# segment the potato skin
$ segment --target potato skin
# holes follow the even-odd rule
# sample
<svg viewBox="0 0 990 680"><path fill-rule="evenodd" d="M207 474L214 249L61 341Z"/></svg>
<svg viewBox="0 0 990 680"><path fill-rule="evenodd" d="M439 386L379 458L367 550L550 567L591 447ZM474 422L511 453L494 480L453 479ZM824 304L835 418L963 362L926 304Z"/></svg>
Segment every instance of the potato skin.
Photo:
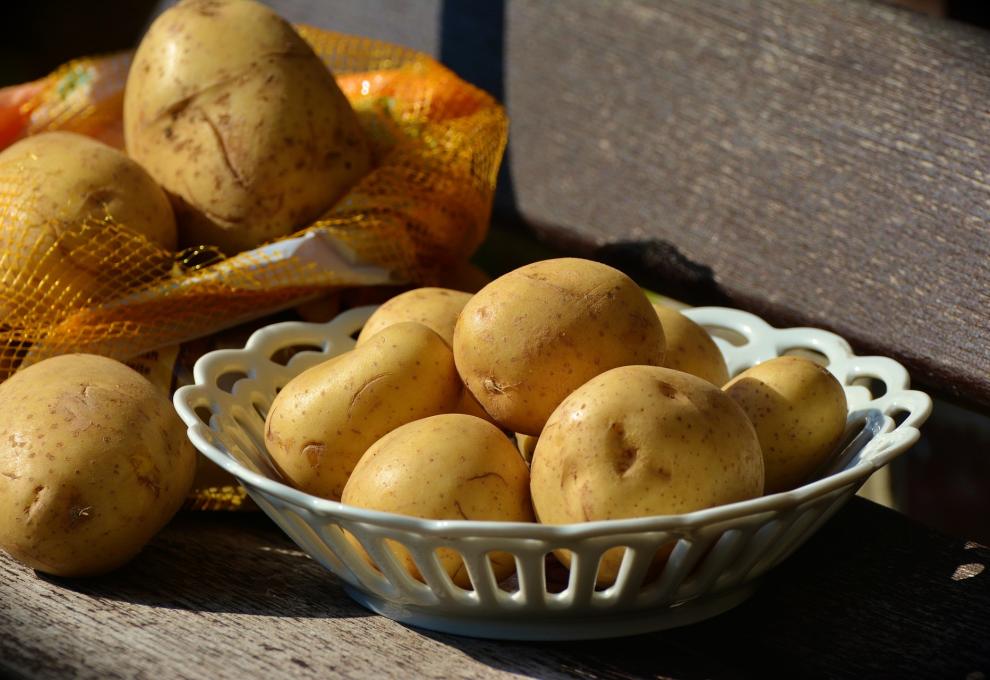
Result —
<svg viewBox="0 0 990 680"><path fill-rule="evenodd" d="M723 355L714 341L705 329L677 310L658 304L653 305L659 317L664 330L666 353L663 366L698 376L720 388L730 379Z"/></svg>
<svg viewBox="0 0 990 680"><path fill-rule="evenodd" d="M247 0L183 0L156 19L139 45L128 77L124 102L124 129L127 152L175 197L183 246L207 243L233 254L290 233L319 216L370 168L370 151L356 116L327 68L292 26L261 4Z"/></svg>
<svg viewBox="0 0 990 680"><path fill-rule="evenodd" d="M838 444L844 432L848 413L848 407L844 390L838 381L828 370L812 361L801 357L785 356L772 359L746 370L725 385L724 391L742 407L754 425L762 447L766 469L765 492L774 493L794 488L807 481L810 476L825 463Z"/></svg>
<svg viewBox="0 0 990 680"><path fill-rule="evenodd" d="M452 347L454 328L458 317L472 295L456 290L433 287L423 287L401 293L382 304L367 321L358 338L357 345L361 346L368 339L389 325L403 321L411 321L423 324L438 334L448 345Z"/></svg>
<svg viewBox="0 0 990 680"><path fill-rule="evenodd" d="M679 514L757 497L763 492L763 460L755 431L741 408L717 388L699 377L665 368L646 366L625 366L601 374L576 390L555 409L536 445L531 465L531 489L535 513L541 523L556 524L668 514ZM613 583L625 551L619 547L605 553L598 576L599 583ZM558 551L558 558L569 565L569 551ZM657 556L657 565L667 557L663 554Z"/></svg>
<svg viewBox="0 0 990 680"><path fill-rule="evenodd" d="M538 437L519 433L514 433L517 449L527 464L531 463L538 439Z"/></svg>
<svg viewBox="0 0 990 680"><path fill-rule="evenodd" d="M450 350L438 335L421 324L405 322L387 327L360 347L307 370L290 381L275 398L266 419L265 439L269 454L290 483L303 491L334 500L339 500L347 480L359 459L376 440L401 425L428 416L452 411L460 394L461 387Z"/></svg>
<svg viewBox="0 0 990 680"><path fill-rule="evenodd" d="M16 559L39 571L66 577L89 576L107 572L130 560L174 515L190 490L196 465L196 455L169 400L141 375L117 361L92 355L74 354L54 357L24 369L0 385L0 398L5 407L0 413L0 545Z"/></svg>
<svg viewBox="0 0 990 680"><path fill-rule="evenodd" d="M359 461L344 490L342 502L359 507L431 519L461 519L499 521L533 522L533 515L529 495L529 471L507 437L494 426L483 420L466 414L444 414L421 419L399 427L376 442ZM440 549L440 563L458 586L470 589L470 579L459 555L450 549ZM516 565L510 554L496 553L490 556L497 581L512 574ZM400 563L414 578L423 579L408 551L396 542L388 541Z"/></svg>
<svg viewBox="0 0 990 680"><path fill-rule="evenodd" d="M0 152L0 191L10 191L12 199L0 216L0 251L7 255L0 263L0 281L15 281L19 290L33 290L35 302L44 302L44 292L52 288L52 279L71 284L71 288L85 299L99 295L101 271L73 254L73 247L83 243L81 234L66 241L65 233L78 234L83 224L91 225L87 235L91 239L106 238L101 224L108 217L165 249L174 250L176 246L176 229L174 215L166 195L143 168L119 151L82 135L66 132L45 132L25 138ZM7 321L26 312L13 310L14 292L5 284L0 284L0 312ZM42 259L60 236L63 240L58 251ZM101 269L105 275L110 269L105 265ZM36 311L30 320L37 321Z"/></svg>
<svg viewBox="0 0 990 680"><path fill-rule="evenodd" d="M533 263L506 274L482 289L465 305L454 331L454 354L461 377L474 396L499 425L511 431L538 435L551 412L568 394L594 376L617 366L637 364L657 365L663 361L664 337L660 321L643 292L624 273L600 263L580 259L564 258Z"/></svg>

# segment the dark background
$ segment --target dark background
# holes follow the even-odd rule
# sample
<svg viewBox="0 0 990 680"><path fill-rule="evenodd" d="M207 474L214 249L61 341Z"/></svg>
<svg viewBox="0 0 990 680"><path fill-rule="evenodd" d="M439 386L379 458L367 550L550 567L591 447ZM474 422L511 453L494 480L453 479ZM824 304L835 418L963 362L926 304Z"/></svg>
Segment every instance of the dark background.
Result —
<svg viewBox="0 0 990 680"><path fill-rule="evenodd" d="M169 1L135 0L99 0L95 3L69 0L48 0L39 2L19 1L4 3L2 29L0 33L0 86L22 82L42 77L59 65L77 56L97 54L134 47L157 7L170 5ZM990 27L990 3L985 0L892 0L884 4L898 5L916 11L983 26ZM476 2L480 4L499 4L490 0L451 0L455 3Z"/></svg>

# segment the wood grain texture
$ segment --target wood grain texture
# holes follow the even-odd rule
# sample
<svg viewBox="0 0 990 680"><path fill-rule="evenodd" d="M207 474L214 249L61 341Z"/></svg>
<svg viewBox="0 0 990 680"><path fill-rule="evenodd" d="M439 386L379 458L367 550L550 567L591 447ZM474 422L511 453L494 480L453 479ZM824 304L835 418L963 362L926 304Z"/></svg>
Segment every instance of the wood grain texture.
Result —
<svg viewBox="0 0 990 680"><path fill-rule="evenodd" d="M508 0L478 9L475 3L412 4L398 0L276 0L273 5L290 16L328 27L417 44L504 98L512 121L509 149L495 211L502 219L520 219L552 246L619 264L651 287L697 304L721 302L748 308L779 324L806 324L830 328L847 337L859 351L889 354L906 363L917 381L952 395L990 406L990 144L990 32L867 0L672 0L661 3L638 0ZM504 40L464 40L504 23ZM496 19L492 5L504 5L504 19Z"/></svg>
<svg viewBox="0 0 990 680"><path fill-rule="evenodd" d="M509 4L507 43L507 102L513 122L511 168L520 214L548 240L602 256L617 252L665 285L673 279L697 297L718 297L779 322L831 327L863 350L892 354L906 362L919 381L990 404L990 182L990 33L868 2L759 1L577 2L514 2Z"/></svg>
<svg viewBox="0 0 990 680"><path fill-rule="evenodd" d="M231 678L284 677L479 678L521 676L547 678L765 677L786 672L788 677L965 678L974 671L990 674L990 549L940 535L867 501L855 499L800 551L766 578L751 600L723 616L694 626L632 638L574 643L520 643L477 640L416 631L369 613L351 602L333 577L298 551L263 515L182 514L130 565L112 575L87 582L44 579L0 554L0 673L27 678Z"/></svg>

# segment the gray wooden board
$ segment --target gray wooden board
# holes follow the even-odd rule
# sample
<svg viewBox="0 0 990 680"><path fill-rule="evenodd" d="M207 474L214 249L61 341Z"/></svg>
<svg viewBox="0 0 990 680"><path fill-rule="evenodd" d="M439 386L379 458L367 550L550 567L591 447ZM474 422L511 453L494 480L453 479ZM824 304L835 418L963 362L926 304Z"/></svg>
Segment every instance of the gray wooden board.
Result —
<svg viewBox="0 0 990 680"><path fill-rule="evenodd" d="M990 32L865 0L670 0L662 3L639 0L512 0L490 3L382 0L278 0L272 4L295 20L409 44L431 52L505 101L512 121L509 150L495 209L501 219L518 219L551 245L618 264L662 292L696 303L724 302L748 308L777 322L834 328L861 351L890 354L906 363L917 380L954 396L990 405L990 182Z"/></svg>
<svg viewBox="0 0 990 680"><path fill-rule="evenodd" d="M79 582L43 578L0 554L0 673L27 678L144 678L397 677L469 678L517 675L545 678L758 677L786 673L788 677L966 678L972 672L990 673L990 572L981 570L990 562L990 549L932 532L898 514L857 497L781 567L768 574L751 600L724 615L690 627L624 639L569 643L530 643L487 641L416 631L365 611L348 599L336 578L298 551L262 514L181 514L134 562L112 575Z"/></svg>

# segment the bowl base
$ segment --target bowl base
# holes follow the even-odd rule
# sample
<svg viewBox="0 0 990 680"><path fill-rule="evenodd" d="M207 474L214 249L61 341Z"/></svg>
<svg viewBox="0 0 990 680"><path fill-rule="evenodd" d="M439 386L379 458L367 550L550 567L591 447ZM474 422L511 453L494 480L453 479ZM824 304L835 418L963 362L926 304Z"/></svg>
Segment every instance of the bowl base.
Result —
<svg viewBox="0 0 990 680"><path fill-rule="evenodd" d="M408 626L467 637L527 641L554 641L613 638L646 633L688 625L716 616L740 604L752 594L756 584L749 583L731 590L697 598L673 607L582 617L574 617L563 614L551 614L542 617L531 611L520 613L518 618L453 615L438 614L434 611L413 606L398 605L345 585L345 590L352 599L374 612Z"/></svg>

